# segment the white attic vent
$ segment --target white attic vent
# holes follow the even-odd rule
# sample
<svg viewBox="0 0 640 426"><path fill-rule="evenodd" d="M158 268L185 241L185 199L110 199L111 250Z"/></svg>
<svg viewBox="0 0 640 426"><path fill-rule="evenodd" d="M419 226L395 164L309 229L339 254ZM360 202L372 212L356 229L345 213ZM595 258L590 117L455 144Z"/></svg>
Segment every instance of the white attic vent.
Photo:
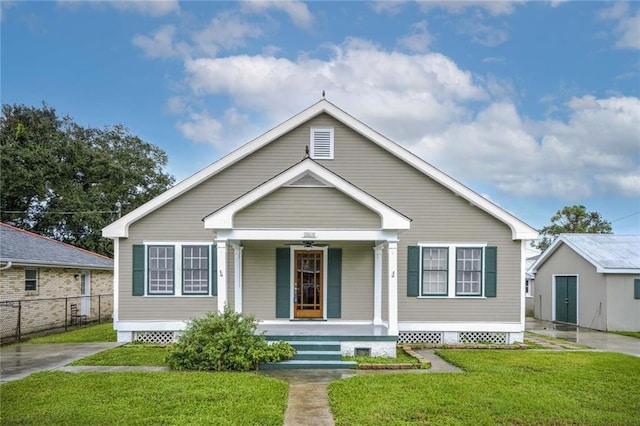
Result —
<svg viewBox="0 0 640 426"><path fill-rule="evenodd" d="M312 159L333 159L334 153L334 128L310 128L310 155Z"/></svg>

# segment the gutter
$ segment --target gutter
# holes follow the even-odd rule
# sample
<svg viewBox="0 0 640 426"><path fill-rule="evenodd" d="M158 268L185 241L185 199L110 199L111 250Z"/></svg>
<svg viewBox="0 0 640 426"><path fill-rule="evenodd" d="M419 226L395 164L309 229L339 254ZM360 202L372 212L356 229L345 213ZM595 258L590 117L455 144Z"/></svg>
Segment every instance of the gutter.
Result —
<svg viewBox="0 0 640 426"><path fill-rule="evenodd" d="M12 267L12 263L11 261L7 261L9 262L5 265L0 267L0 271L2 271L10 269Z"/></svg>

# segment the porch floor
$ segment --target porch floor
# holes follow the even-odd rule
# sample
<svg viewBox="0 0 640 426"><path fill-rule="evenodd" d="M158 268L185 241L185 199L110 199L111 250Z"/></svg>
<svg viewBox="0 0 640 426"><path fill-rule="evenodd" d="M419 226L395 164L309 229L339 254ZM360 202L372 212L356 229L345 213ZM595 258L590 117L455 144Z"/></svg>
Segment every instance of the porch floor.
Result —
<svg viewBox="0 0 640 426"><path fill-rule="evenodd" d="M383 325L359 325L337 324L315 321L293 321L288 324L259 324L257 330L258 334L264 332L266 336L319 336L352 337L388 337L388 332L387 327ZM396 338L396 336L391 337Z"/></svg>

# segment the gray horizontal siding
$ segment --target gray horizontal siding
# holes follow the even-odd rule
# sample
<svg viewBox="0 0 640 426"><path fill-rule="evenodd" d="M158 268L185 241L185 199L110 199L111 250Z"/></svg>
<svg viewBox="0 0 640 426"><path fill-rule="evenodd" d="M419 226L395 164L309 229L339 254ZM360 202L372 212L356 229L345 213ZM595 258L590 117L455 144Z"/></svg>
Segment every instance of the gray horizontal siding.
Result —
<svg viewBox="0 0 640 426"><path fill-rule="evenodd" d="M122 244L121 259L130 251L129 245L145 240L165 240L213 241L214 234L203 228L202 218L301 160L309 140L309 127L335 127L334 160L319 160L321 164L412 219L411 229L401 233L398 251L398 296L400 321L520 321L520 244L511 240L511 232L508 227L369 141L324 113L288 133L133 224L130 228L130 238ZM485 243L498 246L498 298L478 300L460 299L446 300L425 300L406 297L406 246L427 241L446 242ZM153 317L167 316L167 304L153 301L147 313L154 310ZM136 303L123 297L120 316L134 315ZM124 262L120 269L120 278L123 283L131 276L130 263ZM385 318L386 314L386 286L383 294ZM175 316L185 315L192 310L180 310ZM231 269L228 275L229 284L233 282ZM183 307L183 302L169 301Z"/></svg>
<svg viewBox="0 0 640 426"><path fill-rule="evenodd" d="M382 226L379 215L334 188L320 188L304 187L302 188L282 188L272 193L236 214L234 221L234 227L241 228L281 228L286 227L301 228L310 226L316 228L353 228L378 229Z"/></svg>

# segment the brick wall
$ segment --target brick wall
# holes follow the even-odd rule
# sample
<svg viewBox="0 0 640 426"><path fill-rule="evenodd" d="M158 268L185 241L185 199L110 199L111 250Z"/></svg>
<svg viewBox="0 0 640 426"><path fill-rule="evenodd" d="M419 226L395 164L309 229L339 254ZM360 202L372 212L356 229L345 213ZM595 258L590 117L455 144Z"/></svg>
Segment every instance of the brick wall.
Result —
<svg viewBox="0 0 640 426"><path fill-rule="evenodd" d="M70 309L70 304L76 304L81 312L85 303L85 311L88 315L89 322L113 317L113 271L89 270L90 297L81 297L81 278L82 270L73 268L37 268L38 285L36 291L25 291L25 267L16 266L4 271L0 271L0 302L13 301L20 301L21 310L20 327L23 335L38 331L62 327L69 321ZM17 303L10 304L0 303L0 338L15 335L18 314Z"/></svg>

